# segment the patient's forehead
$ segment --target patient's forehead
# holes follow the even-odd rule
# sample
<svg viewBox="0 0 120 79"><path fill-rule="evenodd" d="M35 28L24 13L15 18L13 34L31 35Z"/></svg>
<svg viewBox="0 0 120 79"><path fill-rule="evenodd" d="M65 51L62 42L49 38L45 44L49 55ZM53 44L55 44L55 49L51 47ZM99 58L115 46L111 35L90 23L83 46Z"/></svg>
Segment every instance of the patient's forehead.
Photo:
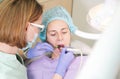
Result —
<svg viewBox="0 0 120 79"><path fill-rule="evenodd" d="M69 28L66 22L61 20L55 20L53 21L48 24L48 29L47 27L48 32L50 30L57 30L65 28Z"/></svg>

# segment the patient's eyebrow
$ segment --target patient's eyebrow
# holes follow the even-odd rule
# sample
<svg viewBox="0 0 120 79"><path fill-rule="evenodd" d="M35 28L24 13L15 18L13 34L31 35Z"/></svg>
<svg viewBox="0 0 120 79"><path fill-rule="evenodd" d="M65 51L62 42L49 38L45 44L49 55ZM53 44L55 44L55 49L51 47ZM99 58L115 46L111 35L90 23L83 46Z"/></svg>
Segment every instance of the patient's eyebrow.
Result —
<svg viewBox="0 0 120 79"><path fill-rule="evenodd" d="M48 32L56 32L58 30L48 30ZM61 28L61 30L68 30L70 28Z"/></svg>
<svg viewBox="0 0 120 79"><path fill-rule="evenodd" d="M51 32L56 32L56 30L49 30L48 32L50 33Z"/></svg>

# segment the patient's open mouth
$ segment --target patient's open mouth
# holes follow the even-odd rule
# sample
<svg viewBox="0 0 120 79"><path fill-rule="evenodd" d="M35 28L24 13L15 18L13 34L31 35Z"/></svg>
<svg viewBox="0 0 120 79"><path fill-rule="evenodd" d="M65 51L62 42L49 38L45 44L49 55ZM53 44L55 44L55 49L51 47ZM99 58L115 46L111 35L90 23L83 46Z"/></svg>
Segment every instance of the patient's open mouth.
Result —
<svg viewBox="0 0 120 79"><path fill-rule="evenodd" d="M65 45L61 44L56 47L59 49L64 48L64 46Z"/></svg>
<svg viewBox="0 0 120 79"><path fill-rule="evenodd" d="M64 47L64 45L62 44L60 45L58 45L58 47L59 49Z"/></svg>

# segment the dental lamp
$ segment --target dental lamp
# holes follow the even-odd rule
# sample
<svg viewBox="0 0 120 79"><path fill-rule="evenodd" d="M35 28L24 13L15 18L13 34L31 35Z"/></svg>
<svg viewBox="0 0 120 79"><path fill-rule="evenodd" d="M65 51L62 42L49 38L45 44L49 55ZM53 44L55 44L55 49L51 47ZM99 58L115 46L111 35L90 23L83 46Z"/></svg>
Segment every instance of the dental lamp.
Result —
<svg viewBox="0 0 120 79"><path fill-rule="evenodd" d="M108 25L112 19L113 13L114 15L114 11L116 7L117 2L116 4L116 1L118 0L105 0L105 2L98 5L89 10L87 17L87 21L89 25L90 25L97 30L102 32L102 31L106 30Z"/></svg>
<svg viewBox="0 0 120 79"><path fill-rule="evenodd" d="M98 5L94 7L91 9L90 10L88 13L87 17L87 21L89 24L90 25L97 30L102 32L107 29L108 24L109 24L112 19L112 17L114 13L114 11L116 7L116 1L118 0L105 0L105 3L103 4ZM80 37L87 39L96 40L100 39L102 37L102 33L100 34L88 33L78 30L74 32L76 33L75 34Z"/></svg>

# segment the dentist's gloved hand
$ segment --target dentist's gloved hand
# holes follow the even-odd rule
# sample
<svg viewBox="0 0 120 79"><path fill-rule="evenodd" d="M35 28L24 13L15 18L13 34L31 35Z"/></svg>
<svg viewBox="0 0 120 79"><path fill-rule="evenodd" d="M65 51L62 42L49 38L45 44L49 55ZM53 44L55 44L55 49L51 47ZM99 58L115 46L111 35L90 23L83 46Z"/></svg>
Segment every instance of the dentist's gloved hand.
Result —
<svg viewBox="0 0 120 79"><path fill-rule="evenodd" d="M70 51L66 51L66 48L63 48L61 53L57 67L55 73L56 73L62 76L63 78L68 68L72 61L75 57L73 54L74 53Z"/></svg>
<svg viewBox="0 0 120 79"><path fill-rule="evenodd" d="M27 57L30 58L31 58L42 55L48 52L52 52L53 51L53 47L51 45L46 42L42 43L37 43L35 47L30 49L29 50L27 53Z"/></svg>

